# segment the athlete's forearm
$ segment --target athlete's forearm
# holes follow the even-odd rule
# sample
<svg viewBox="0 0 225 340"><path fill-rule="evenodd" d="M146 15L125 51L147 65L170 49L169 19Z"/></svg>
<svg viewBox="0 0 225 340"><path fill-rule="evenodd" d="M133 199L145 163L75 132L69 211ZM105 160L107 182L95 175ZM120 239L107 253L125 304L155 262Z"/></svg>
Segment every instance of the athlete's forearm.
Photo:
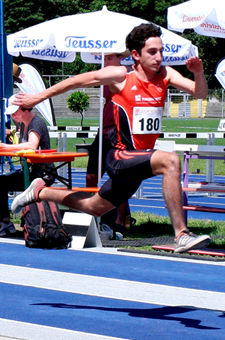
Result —
<svg viewBox="0 0 225 340"><path fill-rule="evenodd" d="M195 74L197 73L194 74L195 78L195 97L199 99L205 99L208 94L208 86L207 82L205 78L204 71L203 72L199 74L200 73Z"/></svg>
<svg viewBox="0 0 225 340"><path fill-rule="evenodd" d="M73 89L103 85L108 85L122 82L125 78L126 74L126 69L123 67L109 67L99 70L81 74L75 76L64 80L41 92L34 95L22 93L16 95L17 100L15 100L12 104L20 106L24 108L30 108L47 99L66 92Z"/></svg>

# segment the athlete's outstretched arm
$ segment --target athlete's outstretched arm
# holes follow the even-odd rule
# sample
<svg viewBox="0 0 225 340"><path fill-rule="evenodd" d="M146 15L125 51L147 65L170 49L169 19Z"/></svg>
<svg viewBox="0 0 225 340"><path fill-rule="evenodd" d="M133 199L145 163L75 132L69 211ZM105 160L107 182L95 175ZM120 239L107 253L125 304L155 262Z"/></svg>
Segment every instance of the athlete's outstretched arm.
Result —
<svg viewBox="0 0 225 340"><path fill-rule="evenodd" d="M125 79L127 71L125 67L118 66L118 67L113 66L109 66L109 67L98 70L77 75L73 77L66 79L43 91L34 95L30 94L22 93L17 94L16 97L17 99L12 103L25 108L30 108L45 100L49 98L66 92L73 89L103 85L113 85L114 87L118 84L122 83Z"/></svg>
<svg viewBox="0 0 225 340"><path fill-rule="evenodd" d="M178 72L172 68L170 67L166 67L167 75L167 77L169 84L185 92L186 92L199 99L205 99L208 93L208 86L205 78L202 60L196 57L191 57L186 61L186 65L188 69L190 72L194 73L195 80L194 81L190 79L184 77Z"/></svg>

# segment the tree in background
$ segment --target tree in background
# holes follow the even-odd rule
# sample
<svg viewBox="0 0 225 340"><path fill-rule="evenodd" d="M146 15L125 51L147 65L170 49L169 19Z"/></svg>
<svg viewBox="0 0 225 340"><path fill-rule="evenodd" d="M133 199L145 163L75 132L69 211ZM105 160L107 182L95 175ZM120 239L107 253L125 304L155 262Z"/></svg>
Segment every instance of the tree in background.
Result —
<svg viewBox="0 0 225 340"><path fill-rule="evenodd" d="M67 98L68 108L75 113L79 113L81 116L81 127L83 126L83 122L84 114L85 110L89 107L89 96L86 94L80 91L75 91Z"/></svg>

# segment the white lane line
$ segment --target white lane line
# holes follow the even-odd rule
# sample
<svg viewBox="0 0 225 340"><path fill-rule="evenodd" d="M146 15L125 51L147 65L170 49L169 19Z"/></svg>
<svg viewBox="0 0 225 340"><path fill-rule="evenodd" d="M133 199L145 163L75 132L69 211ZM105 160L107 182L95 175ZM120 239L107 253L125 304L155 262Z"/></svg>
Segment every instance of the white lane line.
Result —
<svg viewBox="0 0 225 340"><path fill-rule="evenodd" d="M125 340L127 339L107 336L103 336L98 334L94 334L75 331L70 330L51 327L34 324L15 321L8 320L4 319L0 319L0 340L2 336L7 337L8 340L12 339L17 340L15 339L22 340L36 340L45 339L64 340L62 339L71 340Z"/></svg>
<svg viewBox="0 0 225 340"><path fill-rule="evenodd" d="M87 248L79 249L79 251L106 254L121 256L144 258L155 260L169 261L178 262L182 262L195 263L213 266L225 266L225 262L215 262L197 259L197 260L190 257L190 259L187 258L169 257L164 256L149 254L123 252L117 250L121 248L107 247L89 247L91 248ZM0 237L0 243L17 244L24 246L25 246L25 241L23 240L18 240L11 238L6 239L8 238L1 239ZM77 251L76 249L72 248L68 248L69 251Z"/></svg>
<svg viewBox="0 0 225 340"><path fill-rule="evenodd" d="M25 247L25 241L24 239L20 239L12 238L8 237L10 238L0 238L0 243L6 243L13 244L24 245Z"/></svg>
<svg viewBox="0 0 225 340"><path fill-rule="evenodd" d="M221 311L225 311L225 293L185 288L140 282L91 276L44 270L5 265L0 265L0 282L37 288L44 289L94 296L105 298L116 299L151 304L167 306L182 306Z"/></svg>
<svg viewBox="0 0 225 340"><path fill-rule="evenodd" d="M140 204L141 205L136 204L132 204L132 201L129 201L129 203L130 207L134 207L147 208L152 209L150 208L155 209L165 209L165 206L160 206L162 207L158 206L144 205L143 203L142 205Z"/></svg>

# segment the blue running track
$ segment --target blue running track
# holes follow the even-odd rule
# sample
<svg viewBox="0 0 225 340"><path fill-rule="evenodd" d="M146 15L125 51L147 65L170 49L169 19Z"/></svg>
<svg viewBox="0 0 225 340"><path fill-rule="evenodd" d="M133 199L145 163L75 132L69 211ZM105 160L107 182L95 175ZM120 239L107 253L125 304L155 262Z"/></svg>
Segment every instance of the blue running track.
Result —
<svg viewBox="0 0 225 340"><path fill-rule="evenodd" d="M224 286L225 268L225 261L211 261L153 255L136 254L121 252L114 248L89 248L81 250L46 250L26 248L23 240L10 238L0 238L0 340L18 339L35 340L144 340L152 339L163 340L171 339L176 340L224 340L225 328L225 290ZM168 216L161 193L161 176L144 182L142 199L130 199L131 212L138 210ZM192 195L190 201L225 207L224 196L211 197ZM212 219L217 220L223 219L223 214L189 213L190 218ZM73 185L85 186L85 172L73 171ZM201 175L197 180L206 180ZM216 178L220 182L224 178Z"/></svg>
<svg viewBox="0 0 225 340"><path fill-rule="evenodd" d="M1 259L0 264L0 339L58 340L56 339L101 340L130 339L135 340L159 339L196 340L203 339L224 340L225 328L225 297L224 288L225 266L224 262L213 262L168 258L150 255L144 255L120 253L116 249L92 248L85 250L46 250L25 248L23 240L1 239L0 244Z"/></svg>

